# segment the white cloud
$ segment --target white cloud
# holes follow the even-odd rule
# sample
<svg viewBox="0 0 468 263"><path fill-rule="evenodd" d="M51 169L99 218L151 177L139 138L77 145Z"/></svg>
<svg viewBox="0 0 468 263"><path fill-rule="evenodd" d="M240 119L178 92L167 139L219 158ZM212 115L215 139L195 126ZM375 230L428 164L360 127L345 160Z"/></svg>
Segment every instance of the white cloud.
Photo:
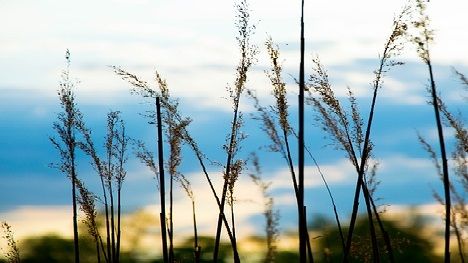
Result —
<svg viewBox="0 0 468 263"><path fill-rule="evenodd" d="M6 26L1 29L0 69L5 73L0 84L29 87L33 85L54 91L59 78L59 73L64 64L62 57L63 49L70 48L74 57L73 67L79 68L83 65L95 64L98 68L76 72L77 77L87 81L80 89L93 89L98 86L101 93L96 93L94 97L106 97L121 84L112 80L115 76L105 73L103 67L109 64L121 65L132 72L141 73L151 81L154 66L167 78L175 95L188 97L201 94L213 102L207 106L218 105L222 110L226 106L217 99L225 95L225 84L233 82L233 70L237 61L237 49L235 45L234 10L232 3L208 0L200 1L138 1L105 1L98 3L88 1L72 4L54 0L44 2L22 1L3 3L0 22ZM326 65L341 65L359 58L376 58L384 43L394 15L405 1L389 1L385 2L365 1L350 3L335 0L321 3L306 4L307 43L331 43L310 52L318 52ZM460 54L465 54L467 38L462 32L467 26L462 10L466 9L466 1L452 0L445 4L430 3L429 9L437 35L433 50L435 63L468 64ZM266 31L276 40L283 43L297 43L299 4L264 1L255 1L250 3L253 21L257 24L257 34L254 38L262 50ZM285 68L297 68L298 51L282 53L286 59ZM233 69L224 71L204 69L202 65L217 65ZM420 103L418 97L405 96L408 103ZM368 83L372 80L358 76L357 82ZM252 86L258 88L259 78L255 77ZM147 68L142 73L138 65L143 65ZM399 95L405 95L407 90L400 90ZM265 65L269 63L262 60L258 64ZM457 6L449 10L447 6ZM21 78L26 73L29 78ZM87 101L94 96L86 96Z"/></svg>
<svg viewBox="0 0 468 263"><path fill-rule="evenodd" d="M354 169L347 159L341 159L335 162L326 164L320 164L320 168L328 184L339 184L348 182L353 179L352 175L354 174ZM272 189L292 189L293 185L291 175L288 167L283 167L276 171L269 180L271 180L272 184ZM306 188L313 188L325 185L321 178L316 166L305 166L304 171L305 176L304 183ZM295 167L296 175L297 177L297 167Z"/></svg>

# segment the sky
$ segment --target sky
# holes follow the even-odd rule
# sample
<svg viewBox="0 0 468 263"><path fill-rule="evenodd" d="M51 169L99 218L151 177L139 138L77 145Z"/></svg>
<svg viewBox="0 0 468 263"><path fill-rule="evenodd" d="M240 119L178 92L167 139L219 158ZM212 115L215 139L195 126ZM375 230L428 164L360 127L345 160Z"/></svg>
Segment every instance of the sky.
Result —
<svg viewBox="0 0 468 263"><path fill-rule="evenodd" d="M141 114L153 108L144 99L130 94L130 86L113 73L109 66L120 66L152 84L156 69L167 81L172 95L180 99L181 113L193 119L190 130L204 152L212 160L223 162L222 146L228 133L232 113L225 87L233 83L238 54L236 43L235 10L233 1L144 0L68 1L49 0L37 1L26 0L14 1L0 0L0 220L7 220L24 235L54 231L70 234L70 181L48 165L57 161L58 155L48 139L54 135L52 125L60 109L56 94L62 70L67 66L63 55L68 48L71 53L71 75L78 83L75 91L78 104L98 143L104 138L106 113L110 110L120 110L132 138L154 143L154 129ZM400 59L407 63L387 74L378 102L372 138L375 144L375 160L381 164L377 174L381 182L376 194L389 209L405 207L433 207L432 190L440 191L440 183L430 160L417 141L417 131L436 146L436 132L426 91L427 79L426 70L409 44ZM306 74L310 74L312 57L319 56L326 69L337 94L343 97L348 85L355 92L363 112L368 112L371 84L385 42L390 32L393 18L406 1L330 1L305 1ZM269 36L279 45L291 107L296 105L299 52L298 48L300 1L249 0L251 18L256 27L252 40L258 47L260 52L248 78L247 88L255 89L264 105L272 102L271 89L264 71L270 67L264 43ZM442 96L450 108L467 116L466 93L453 73L452 66L468 75L468 41L466 13L468 2L463 0L430 1L428 11L435 34L435 40L431 48L436 80ZM292 187L285 163L278 154L270 153L261 148L268 143L257 122L251 118L253 101L243 96L241 105L246 121L244 130L248 136L240 156L247 157L251 151L258 151L265 180L271 182L271 192L275 198L275 206L280 212L282 230L294 229L296 222ZM333 149L314 119L314 111L306 109L306 142L322 169L336 199L340 214L344 219L349 216L355 181L353 170L343 153ZM157 210L156 183L150 171L130 155L127 180L124 187L124 209L129 212L142 208ZM240 178L236 192L239 206L236 211L241 233L258 233L262 222L262 195L245 173ZM207 212L216 210L216 206L193 155L185 148L181 170L193 184L198 205L202 232L214 233L215 215ZM331 215L330 201L311 159L306 159L306 202L309 213ZM182 232L190 230L190 202L182 191L176 194L175 227ZM79 173L92 190L98 190L97 179L85 156L79 156ZM221 191L221 167L211 166L210 173ZM291 112L291 120L294 124L297 113Z"/></svg>

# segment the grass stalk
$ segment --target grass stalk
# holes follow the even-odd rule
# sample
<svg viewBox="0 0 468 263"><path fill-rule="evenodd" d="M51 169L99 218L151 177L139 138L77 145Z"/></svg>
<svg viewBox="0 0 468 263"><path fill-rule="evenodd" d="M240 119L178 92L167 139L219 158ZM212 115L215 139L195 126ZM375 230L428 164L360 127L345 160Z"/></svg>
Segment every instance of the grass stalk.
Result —
<svg viewBox="0 0 468 263"><path fill-rule="evenodd" d="M426 4L421 0L416 0L416 6L419 13L419 21L414 22L414 26L419 30L418 35L413 38L413 41L416 45L418 54L425 64L426 64L429 76L429 90L431 97L431 105L433 106L434 114L437 130L442 166L442 178L444 191L445 207L445 218L444 251L444 262L449 263L450 261L450 239L451 217L451 205L450 182L448 168L448 160L446 151L445 140L440 111L440 108L438 95L434 77L429 45L433 38L433 33L429 26L429 17L425 14L426 8Z"/></svg>
<svg viewBox="0 0 468 263"><path fill-rule="evenodd" d="M53 127L60 139L61 143L55 138L51 137L50 140L53 145L60 153L61 161L57 168L69 177L71 181L72 208L73 232L74 259L76 263L80 263L79 243L78 236L77 201L76 184L77 180L76 165L76 145L77 147L76 134L77 124L81 119L81 113L76 105L73 90L74 84L70 78L70 53L68 49L65 56L67 64L66 70L62 71L62 80L58 90L58 94L63 112L58 114L58 121L54 122Z"/></svg>
<svg viewBox="0 0 468 263"><path fill-rule="evenodd" d="M241 56L239 64L237 68L237 74L234 87L230 92L230 95L233 102L233 119L232 119L228 145L226 147L227 153L223 187L219 207L219 211L213 256L214 263L218 261L218 257L222 225L224 214L224 209L229 183L234 183L233 176L231 169L234 162L234 155L237 147L238 139L238 134L240 126L239 120L240 116L239 109L240 98L245 88L245 84L247 80L247 73L253 62L254 56L256 52L255 48L250 43L250 36L252 33L253 28L249 23L249 17L248 6L246 0L242 0L237 6L238 12L238 19L237 26L239 33L237 40L239 45ZM235 233L236 232L232 231L232 237L231 242L234 255L234 262L241 262L238 254ZM233 230L235 226L231 226Z"/></svg>
<svg viewBox="0 0 468 263"><path fill-rule="evenodd" d="M231 128L231 133L226 163L225 176L221 198L219 206L219 212L216 233L213 258L214 263L218 261L219 246L220 242L221 231L224 214L224 208L226 200L229 183L229 178L231 171L232 166L231 164L233 156L232 151L233 153L237 129L238 111L239 101L240 100L236 100L234 107L234 115ZM235 263L240 262L238 255L235 234L233 231L232 237L234 254L235 256ZM231 230L232 230L234 226L231 226Z"/></svg>
<svg viewBox="0 0 468 263"><path fill-rule="evenodd" d="M94 168L97 172L99 176L101 185L103 201L104 205L105 216L106 234L106 249L102 248L103 255L105 256L106 262L112 262L111 244L110 233L110 218L109 213L108 190L107 191L108 174L104 164L101 160L97 153L94 143L91 137L91 132L85 125L83 121L78 123L78 129L83 137L84 141L79 143L78 145L86 154L90 156L92 160L92 164ZM100 236L101 241L99 242L103 243Z"/></svg>
<svg viewBox="0 0 468 263"><path fill-rule="evenodd" d="M174 262L174 244L173 242L174 238L173 217L173 188L174 176L171 172L170 177L169 188L169 219L168 226L169 232L168 230L169 240L169 262Z"/></svg>
<svg viewBox="0 0 468 263"><path fill-rule="evenodd" d="M107 133L105 141L106 155L107 161L106 165L107 169L106 172L107 186L110 200L110 210L109 214L110 218L110 236L111 245L110 258L111 262L116 262L116 251L115 228L114 193L113 186L114 168L113 161L114 139L115 135L114 132L116 119L117 117L116 112L109 112L107 119Z"/></svg>
<svg viewBox="0 0 468 263"><path fill-rule="evenodd" d="M199 263L201 260L201 247L199 246L198 239L198 232L197 228L196 213L195 202L196 201L192 200L192 210L193 222L194 240L194 261L195 263Z"/></svg>
<svg viewBox="0 0 468 263"><path fill-rule="evenodd" d="M409 7L405 7L400 14L394 21L391 35L385 45L383 53L378 68L375 72L375 78L372 86L373 90L372 100L365 133L363 134L363 125L354 96L349 89L349 98L351 106L352 118L352 122L350 122L347 112L344 111L330 86L327 73L322 67L318 59L314 59L315 67L315 73L310 77L311 87L319 94L320 99L309 97L309 102L316 108L319 113L319 120L321 121L325 131L331 135L341 149L345 151L356 170L357 176L351 219L348 233L343 254L343 261L348 263L352 241L353 233L356 221L359 204L359 197L362 189L364 189L363 193L369 220L369 229L371 233L372 253L374 258L378 263L379 257L377 239L373 222L371 202L372 196L370 195L365 182L365 177L368 161L371 156L372 146L370 138L378 91L382 86L383 76L391 67L403 64L402 62L396 61L392 58L400 54L403 47L404 40L407 33L407 24L406 20L409 13ZM389 239L385 239L387 250L391 251L391 246ZM379 221L379 225L384 233L383 225L380 221L380 217L376 216L376 220ZM356 155L359 150L360 156Z"/></svg>
<svg viewBox="0 0 468 263"><path fill-rule="evenodd" d="M101 248L104 253L104 245L101 238L97 224L96 220L97 214L95 206L95 202L96 196L85 187L84 183L77 179L76 183L79 194L78 203L80 204L80 208L85 215L85 220L84 218L83 223L87 226L89 234L91 235L94 240L96 246L97 262L101 263ZM105 254L104 255L107 263L107 258Z"/></svg>
<svg viewBox="0 0 468 263"><path fill-rule="evenodd" d="M388 40L385 45L384 50L379 65L378 70L375 71L375 78L373 84L373 91L372 100L362 147L360 163L356 167L358 170L358 176L356 184L352 212L346 245L344 253L344 262L348 262L351 245L359 204L359 199L361 188L366 188L364 180L366 165L371 153L372 146L370 141L370 137L378 91L381 87L384 74L390 68L394 66L404 64L401 62L392 60L392 58L400 53L404 45L399 41L406 35L407 25L405 21L405 16L409 13L409 8L405 7L398 17L394 20L392 32ZM364 191L364 197L368 214L373 248L374 261L378 258L378 247L376 241L375 230L373 231L372 211L370 207L370 200L371 198L367 189ZM357 163L357 156L354 155L355 162ZM392 247L388 243L387 246Z"/></svg>
<svg viewBox="0 0 468 263"><path fill-rule="evenodd" d="M430 77L430 85L432 100L434 111L437 129L442 163L443 181L445 200L445 223L444 262L449 263L450 261L450 242L451 212L451 206L450 185L447 156L446 151L444 135L440 113L438 104L436 87L433 74L432 65L429 56L429 49L428 52L428 57L427 64Z"/></svg>
<svg viewBox="0 0 468 263"><path fill-rule="evenodd" d="M115 134L117 143L115 151L115 154L118 161L118 167L116 172L117 192L117 224L116 257L116 262L120 262L121 242L121 195L122 185L124 180L126 176L126 172L124 168L124 165L127 159L126 154L127 147L129 139L126 135L125 125L123 121L120 121L120 130Z"/></svg>
<svg viewBox="0 0 468 263"><path fill-rule="evenodd" d="M168 263L169 261L167 246L167 237L165 209L165 180L164 171L163 148L162 125L161 112L160 97L156 97L156 113L157 121L156 119L157 127L157 135L158 139L157 141L158 155L159 171L160 193L161 212L160 213L161 233L163 256L164 263Z"/></svg>
<svg viewBox="0 0 468 263"><path fill-rule="evenodd" d="M298 112L299 116L298 125L299 125L298 132L298 192L296 197L297 199L299 223L298 222L299 240L299 262L304 263L307 261L307 256L306 252L307 246L307 223L304 205L304 100L305 82L304 57L305 49L304 26L304 0L301 0L301 18L300 25L301 29L300 38L300 59L299 82ZM313 257L309 257L309 262L313 262Z"/></svg>

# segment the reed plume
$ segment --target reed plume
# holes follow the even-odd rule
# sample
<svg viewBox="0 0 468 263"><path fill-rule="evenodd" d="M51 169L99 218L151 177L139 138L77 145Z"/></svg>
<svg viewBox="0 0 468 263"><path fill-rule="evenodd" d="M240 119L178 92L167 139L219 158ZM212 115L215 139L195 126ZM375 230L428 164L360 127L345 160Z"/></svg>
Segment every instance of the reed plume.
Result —
<svg viewBox="0 0 468 263"><path fill-rule="evenodd" d="M62 112L58 113L57 120L53 124L53 128L56 132L59 138L51 137L49 138L54 147L57 149L60 155L61 163L51 165L57 168L71 180L72 190L73 229L74 243L74 255L75 263L80 263L78 234L77 203L76 183L77 179L76 166L76 158L77 138L76 140L77 125L82 119L82 115L76 104L73 90L75 85L70 76L70 53L67 49L65 56L67 64L66 69L62 72L60 85L57 93L59 97Z"/></svg>
<svg viewBox="0 0 468 263"><path fill-rule="evenodd" d="M119 262L120 254L121 222L121 194L122 186L126 176L126 171L124 166L127 160L126 152L129 139L125 132L125 125L118 111L112 111L107 114L107 129L104 146L105 152L105 158L99 156L92 137L92 131L86 127L86 124L82 120L77 123L77 128L84 140L77 142L78 147L87 155L91 158L91 165L97 173L100 179L102 194L102 200L104 204L105 213L106 235L106 248L102 251L107 262ZM117 201L114 200L114 194L117 194Z"/></svg>
<svg viewBox="0 0 468 263"><path fill-rule="evenodd" d="M280 153L287 164L290 172L296 199L298 198L298 188L297 179L290 148L289 136L292 135L298 138L297 134L289 123L289 108L287 96L286 84L282 77L282 66L280 60L280 52L279 47L275 44L270 36L266 41L265 45L270 58L271 69L264 71L269 79L272 86L272 94L275 99L275 104L270 106L262 106L254 90L247 90L247 93L254 102L254 107L258 113L253 115L253 118L261 122L260 128L265 132L270 140L270 144L268 146L268 150ZM308 148L304 146L310 157L313 161L326 187L334 209L335 217L340 233L342 233L341 226L333 196L324 176L317 162ZM345 243L342 235L341 235L343 244Z"/></svg>
<svg viewBox="0 0 468 263"><path fill-rule="evenodd" d="M353 233L358 211L360 191L362 187L369 220L372 244L373 257L375 261L379 261L378 245L372 218L372 210L375 206L365 183L365 179L368 168L368 161L371 156L373 147L370 136L375 109L376 101L379 89L383 86L383 78L390 69L395 66L401 65L404 63L395 59L401 53L407 38L408 22L410 18L410 10L409 6L405 6L399 15L394 19L392 31L384 47L384 50L381 56L378 69L374 72L375 76L372 86L373 92L371 105L367 123L365 127L359 115L356 101L352 93L348 88L348 96L351 107L351 115L344 111L330 86L328 79L328 75L321 65L319 59L313 59L314 67L314 72L309 79L311 89L318 94L318 98L308 96L308 101L319 113L318 118L325 132L329 134L338 148L344 150L355 168L358 175L349 230L344 253L344 262L348 261ZM388 255L391 262L393 262L393 255L389 238L385 238ZM377 220L382 229L383 224L379 221L378 213L374 211ZM381 229L385 237L386 231Z"/></svg>
<svg viewBox="0 0 468 263"><path fill-rule="evenodd" d="M444 191L445 217L445 232L444 255L444 262L450 262L450 237L451 215L451 203L450 182L448 165L444 133L442 123L437 89L433 72L432 62L430 54L430 45L434 38L433 30L430 27L430 20L426 13L426 3L422 0L416 0L415 3L418 15L417 20L413 22L416 32L412 37L412 41L416 46L417 52L422 61L427 66L429 77L429 88L428 90L431 96L431 101L430 103L433 107L435 120L438 134L442 171Z"/></svg>
<svg viewBox="0 0 468 263"><path fill-rule="evenodd" d="M77 188L79 192L78 202L80 205L80 210L84 213L85 217L82 221L88 229L88 233L90 234L94 241L96 246L97 262L101 262L101 250L104 256L105 262L109 262L104 245L99 230L97 220L97 213L95 204L96 196L90 191L86 188L82 181L78 179L76 182Z"/></svg>
<svg viewBox="0 0 468 263"><path fill-rule="evenodd" d="M8 263L21 263L19 250L17 246L17 243L14 238L13 231L11 230L11 226L6 222L1 222L0 228L1 227L3 231L3 235L2 236L7 242L8 250L4 255Z"/></svg>
<svg viewBox="0 0 468 263"><path fill-rule="evenodd" d="M213 260L218 262L218 256L221 232L222 225L224 214L224 208L229 187L236 180L232 180L238 175L232 173L231 169L236 162L234 159L239 140L242 136L239 130L241 122L241 115L239 111L240 98L244 91L247 80L247 74L249 69L255 61L255 57L257 50L255 46L251 44L251 36L255 28L250 23L250 19L249 8L246 0L241 0L236 4L237 12L237 19L236 26L239 34L236 38L240 53L240 60L236 72L236 78L233 87L228 87L233 108L233 117L227 145L224 147L227 153L224 176L224 181L219 208L219 213L215 241ZM234 257L234 262L241 262L238 255L234 227L236 226L232 225L232 236L231 243L233 247ZM233 213L231 218L234 218Z"/></svg>

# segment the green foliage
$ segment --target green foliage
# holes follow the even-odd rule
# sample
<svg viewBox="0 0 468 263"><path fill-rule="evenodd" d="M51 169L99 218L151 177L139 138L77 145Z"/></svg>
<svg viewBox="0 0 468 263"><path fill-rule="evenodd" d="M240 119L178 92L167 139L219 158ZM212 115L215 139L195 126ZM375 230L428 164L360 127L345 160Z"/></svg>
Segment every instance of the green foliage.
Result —
<svg viewBox="0 0 468 263"><path fill-rule="evenodd" d="M48 236L31 237L26 239L21 242L22 262L27 263L45 263L43 262L52 263L70 263L74 262L74 250L73 239L68 239L54 235L46 235ZM88 238L80 237L79 241L80 249L80 262L85 263L92 263L97 262L95 243L92 239ZM126 254L122 254L121 258L121 262L137 262L137 260Z"/></svg>
<svg viewBox="0 0 468 263"><path fill-rule="evenodd" d="M193 238L188 239L178 247L174 249L175 259L179 262L194 262ZM211 237L198 237L198 243L201 248L201 262L213 262L212 255L213 255L215 239ZM227 243L221 242L219 246L218 262L231 262L232 252L231 244Z"/></svg>
<svg viewBox="0 0 468 263"><path fill-rule="evenodd" d="M382 221L392 240L394 251L395 262L440 262L442 258L439 258L433 254L434 245L428 240L421 236L422 231L424 231L424 227L418 218L414 218L410 226L403 228L393 221L383 220ZM326 224L327 226L323 229L323 233L318 240L319 245L318 262L340 262L342 259L342 246L339 240L339 234L338 229L331 224ZM372 262L369 230L367 217L363 217L357 220L354 232L355 238L352 243L350 257L350 262ZM383 236L377 235L381 262L389 262L384 245ZM349 229L345 228L345 232Z"/></svg>

